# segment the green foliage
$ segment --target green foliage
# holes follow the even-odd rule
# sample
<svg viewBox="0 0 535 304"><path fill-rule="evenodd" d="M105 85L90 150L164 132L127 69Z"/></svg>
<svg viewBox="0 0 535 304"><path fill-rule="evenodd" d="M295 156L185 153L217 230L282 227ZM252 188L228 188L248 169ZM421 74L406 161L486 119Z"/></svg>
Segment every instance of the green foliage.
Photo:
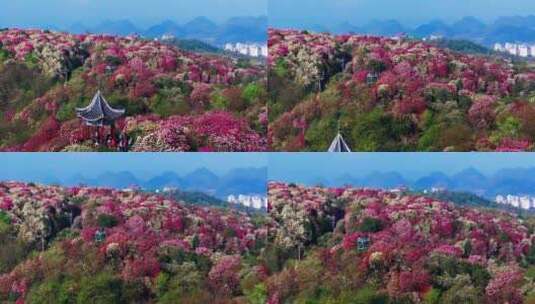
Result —
<svg viewBox="0 0 535 304"><path fill-rule="evenodd" d="M535 265L535 245L532 245L529 250L529 251L526 256L526 261L531 265Z"/></svg>
<svg viewBox="0 0 535 304"><path fill-rule="evenodd" d="M432 125L426 129L424 131L419 139L418 145L418 149L422 151L432 151L437 149L438 143L440 138L441 130L441 126L437 124L433 124L435 125Z"/></svg>
<svg viewBox="0 0 535 304"><path fill-rule="evenodd" d="M207 194L203 192L193 191L176 191L172 193L172 197L178 201L185 202L186 204L206 206L216 206L220 207L222 206L226 206L227 203L213 196Z"/></svg>
<svg viewBox="0 0 535 304"><path fill-rule="evenodd" d="M385 304L389 303L389 299L387 295L383 293L378 292L374 287L370 286L365 286L355 291L346 292L341 295L339 303L367 304Z"/></svg>
<svg viewBox="0 0 535 304"><path fill-rule="evenodd" d="M365 217L359 227L360 232L373 232L373 233L381 231L383 228L383 223L378 219L369 217Z"/></svg>
<svg viewBox="0 0 535 304"><path fill-rule="evenodd" d="M250 68L251 66L251 61L249 59L243 58L239 58L236 64L237 67L242 68Z"/></svg>
<svg viewBox="0 0 535 304"><path fill-rule="evenodd" d="M265 96L265 91L263 87L256 83L249 83L244 89L242 93L242 98L245 99L248 104L252 104L256 102L260 99L261 99L264 94Z"/></svg>
<svg viewBox="0 0 535 304"><path fill-rule="evenodd" d="M32 247L27 243L18 238L15 230L13 226L9 224L9 218L4 215L0 221L0 273L5 273L11 270L22 261L30 254Z"/></svg>
<svg viewBox="0 0 535 304"><path fill-rule="evenodd" d="M427 267L432 275L438 277L444 275L454 278L460 275L462 276L466 276L470 279L470 283L479 288L484 288L488 283L491 277L489 272L482 266L477 264L472 264L465 261L461 261L455 258L441 255L434 255L428 262Z"/></svg>
<svg viewBox="0 0 535 304"><path fill-rule="evenodd" d="M439 304L441 294L440 290L433 288L426 292L423 299L425 304Z"/></svg>
<svg viewBox="0 0 535 304"><path fill-rule="evenodd" d="M477 288L472 285L466 275L457 275L452 281L452 286L448 289L442 293L440 303L449 304L456 304L460 303L475 304L482 303L483 295L483 288Z"/></svg>
<svg viewBox="0 0 535 304"><path fill-rule="evenodd" d="M218 93L214 93L211 97L211 107L214 109L223 110L228 108L229 106L229 102L227 98L222 95Z"/></svg>
<svg viewBox="0 0 535 304"><path fill-rule="evenodd" d="M17 113L21 111L37 99L36 98L44 95L54 84L53 80L43 74L36 68L29 67L27 64L19 62L11 62L8 64L0 64L0 134L2 134L0 141L0 146L12 146L26 142L36 130L37 123L29 125L26 121L20 120L6 120L4 116L5 112L9 111L13 113ZM40 107L32 109L32 119L38 122L47 118L47 113Z"/></svg>
<svg viewBox="0 0 535 304"><path fill-rule="evenodd" d="M277 70L272 69L269 74L268 81L268 87L269 105L268 103L269 111L269 120L274 121L282 114L289 111L306 96L307 92L304 87L289 79L284 75L278 75L286 73L277 73Z"/></svg>
<svg viewBox="0 0 535 304"><path fill-rule="evenodd" d="M31 68L37 67L37 65L39 62L39 60L34 53L30 53L25 56L25 61L27 65Z"/></svg>
<svg viewBox="0 0 535 304"><path fill-rule="evenodd" d="M95 303L108 304L123 303L122 294L122 289L123 285L122 281L111 274L107 272L101 272L95 276L87 277L80 282L80 290L76 298L76 304L86 304Z"/></svg>
<svg viewBox="0 0 535 304"><path fill-rule="evenodd" d="M174 39L169 42L169 43L178 47L182 49L197 52L216 53L220 53L222 49L220 49L202 41L194 39Z"/></svg>
<svg viewBox="0 0 535 304"><path fill-rule="evenodd" d="M337 129L337 121L335 117L326 117L326 118L314 121L307 130L305 137L307 143L310 143L309 148L312 151L326 151L328 148L332 139L336 135ZM327 136L332 134L332 136Z"/></svg>
<svg viewBox="0 0 535 304"><path fill-rule="evenodd" d="M117 66L121 64L122 62L120 58L113 56L107 55L109 56L106 56L105 60L107 64L108 65L113 66Z"/></svg>
<svg viewBox="0 0 535 304"><path fill-rule="evenodd" d="M184 110L184 106L186 106L186 102L182 99L175 96L174 97L164 96L159 93L152 98L148 108L154 113L162 117L166 117L179 114L183 114L189 110Z"/></svg>
<svg viewBox="0 0 535 304"><path fill-rule="evenodd" d="M106 96L107 101L109 102L112 107L117 108L122 108L126 110L126 115L133 116L138 114L142 114L146 112L146 106L142 100L137 100L135 101L128 98L123 94L119 92L114 92Z"/></svg>
<svg viewBox="0 0 535 304"><path fill-rule="evenodd" d="M73 288L74 282L70 280L52 279L48 279L37 285L31 289L27 298L27 303L32 304L69 304L74 303L75 296Z"/></svg>
<svg viewBox="0 0 535 304"><path fill-rule="evenodd" d="M531 278L529 279L535 280L535 265L532 265L528 267L526 271L525 276L527 278Z"/></svg>
<svg viewBox="0 0 535 304"><path fill-rule="evenodd" d="M10 54L7 50L3 49L0 46L0 63L1 63L6 60L10 58Z"/></svg>
<svg viewBox="0 0 535 304"><path fill-rule="evenodd" d="M357 116L353 119L351 124L352 126L350 146L355 148L352 150L363 151L387 151L400 150L403 148L399 146L400 138L404 135L409 133L412 127L409 121L397 119L389 115L386 115L379 107L370 112L361 114Z"/></svg>
<svg viewBox="0 0 535 304"><path fill-rule="evenodd" d="M121 299L123 303L138 303L145 299L149 296L149 292L146 287L142 280L131 281L123 282L122 286L121 295Z"/></svg>
<svg viewBox="0 0 535 304"><path fill-rule="evenodd" d="M203 277L196 264L191 262L187 262L174 266L172 272L174 273L165 272L161 272L156 279L155 286L155 292L158 299L158 303L176 303L176 300L188 295L194 294L201 289Z"/></svg>
<svg viewBox="0 0 535 304"><path fill-rule="evenodd" d="M79 231L67 228L62 230L56 235L55 240L62 240L69 239L73 239L79 236Z"/></svg>
<svg viewBox="0 0 535 304"><path fill-rule="evenodd" d="M369 69L374 72L379 73L380 73L386 70L387 66L386 65L383 61L379 60L371 59L368 63L368 69Z"/></svg>
<svg viewBox="0 0 535 304"><path fill-rule="evenodd" d="M253 304L262 304L266 303L268 294L267 293L267 288L264 283L260 283L256 285L255 285L253 290L247 291L246 290L245 295L248 301L248 303Z"/></svg>
<svg viewBox="0 0 535 304"><path fill-rule="evenodd" d="M289 251L281 247L274 244L268 244L265 249L260 258L265 264L268 269L272 272L277 272L282 270L286 262L290 257L291 255Z"/></svg>
<svg viewBox="0 0 535 304"><path fill-rule="evenodd" d="M95 148L96 147L82 144L71 144L73 145L69 145L62 149L61 152L95 152Z"/></svg>
<svg viewBox="0 0 535 304"><path fill-rule="evenodd" d="M156 278L155 281L154 286L156 295L160 297L167 292L168 288L168 284L170 279L170 274L166 272L160 272Z"/></svg>
<svg viewBox="0 0 535 304"><path fill-rule="evenodd" d="M11 221L11 220L8 214L4 211L0 210L0 224L10 225Z"/></svg>
<svg viewBox="0 0 535 304"><path fill-rule="evenodd" d="M491 141L498 143L501 139L506 138L517 138L520 133L521 125L520 121L516 118L512 116L509 116L504 119L497 122L497 130L493 133L491 137Z"/></svg>
<svg viewBox="0 0 535 304"><path fill-rule="evenodd" d="M76 104L71 102L67 103L62 104L58 111L56 115L56 118L61 122L67 121L75 118L76 117L76 113L75 108L76 110Z"/></svg>
<svg viewBox="0 0 535 304"><path fill-rule="evenodd" d="M468 192L444 191L432 193L419 193L417 194L433 198L442 201L446 201L455 203L456 205L476 207L493 208L499 207L496 203L472 193Z"/></svg>
<svg viewBox="0 0 535 304"><path fill-rule="evenodd" d="M458 52L470 54L477 54L488 55L492 51L485 47L473 42L468 40L443 39L439 39L432 42L435 45L441 48L447 48Z"/></svg>
<svg viewBox="0 0 535 304"><path fill-rule="evenodd" d="M119 222L117 218L115 216L106 214L99 214L97 220L99 227L104 228L111 228L117 225Z"/></svg>
<svg viewBox="0 0 535 304"><path fill-rule="evenodd" d="M274 69L273 70L276 75L281 78L285 78L288 74L288 68L287 64L285 60L281 58L279 58L275 65Z"/></svg>

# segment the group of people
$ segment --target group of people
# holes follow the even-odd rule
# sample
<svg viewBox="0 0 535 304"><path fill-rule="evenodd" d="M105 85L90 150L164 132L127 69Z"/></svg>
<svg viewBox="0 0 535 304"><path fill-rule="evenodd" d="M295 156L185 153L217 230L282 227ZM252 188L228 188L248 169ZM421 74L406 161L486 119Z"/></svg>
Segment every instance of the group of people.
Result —
<svg viewBox="0 0 535 304"><path fill-rule="evenodd" d="M107 135L104 141L100 140L102 139L99 130L96 130L93 138L95 146L105 145L108 149L116 150L119 152L127 152L131 144L132 144L131 139L125 132L120 132L118 136L115 133Z"/></svg>

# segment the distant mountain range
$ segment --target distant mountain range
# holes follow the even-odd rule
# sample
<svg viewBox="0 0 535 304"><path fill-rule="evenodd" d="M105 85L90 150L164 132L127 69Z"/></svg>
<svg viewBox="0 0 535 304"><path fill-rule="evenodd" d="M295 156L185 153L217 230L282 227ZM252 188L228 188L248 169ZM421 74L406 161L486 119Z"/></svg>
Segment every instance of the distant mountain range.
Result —
<svg viewBox="0 0 535 304"><path fill-rule="evenodd" d="M447 175L441 172L433 172L417 179L411 179L404 177L400 172L374 172L363 177L355 177L349 174L345 174L332 179L328 179L324 177L312 177L307 181L302 181L306 184L310 185L321 184L327 186L340 186L349 185L359 187L382 188L390 189L404 186L416 191L429 190L433 188L444 188L451 191L469 192L486 198L493 199L499 194L504 195L510 194L515 195L535 195L535 167L531 168L513 168L500 170L490 176L486 176L474 168L469 168L453 175Z"/></svg>
<svg viewBox="0 0 535 304"><path fill-rule="evenodd" d="M184 24L179 24L170 20L166 20L146 28L141 28L137 26L131 21L127 19L121 20L108 20L103 22L96 26L89 27L81 23L76 23L64 30L74 33L90 33L109 34L125 36L132 34L136 34L148 38L156 38L166 35L172 35L180 39L191 39L203 41L215 45L221 45L226 43L247 42L259 42L264 43L267 39L267 32L268 22L265 16L258 17L233 17L220 25L205 17L198 17Z"/></svg>
<svg viewBox="0 0 535 304"><path fill-rule="evenodd" d="M122 189L134 186L140 187L145 190L155 190L167 187L177 188L182 191L193 192L200 192L214 196L220 199L226 199L227 196L233 194L266 194L267 172L267 168L240 168L232 170L225 174L220 176L205 168L200 168L192 172L183 175L170 171L145 179L138 178L132 173L128 171L116 172L106 172L94 177L88 177L80 174L64 179L52 176L33 177L31 182L47 184L57 184L67 186L73 186L82 185L100 187L108 187Z"/></svg>
<svg viewBox="0 0 535 304"><path fill-rule="evenodd" d="M469 16L450 24L448 24L440 20L434 20L418 26L414 28L407 27L396 20L374 20L363 26L355 26L349 22L345 22L331 28L327 28L323 26L311 26L310 29L316 31L331 31L337 33L349 33L347 32L366 34L389 36L405 33L412 37L421 38L432 36L440 36L450 39L463 39L468 40L489 46L495 43L516 42L527 43L535 43L535 15L524 16L519 16L501 17L489 25L474 17Z"/></svg>

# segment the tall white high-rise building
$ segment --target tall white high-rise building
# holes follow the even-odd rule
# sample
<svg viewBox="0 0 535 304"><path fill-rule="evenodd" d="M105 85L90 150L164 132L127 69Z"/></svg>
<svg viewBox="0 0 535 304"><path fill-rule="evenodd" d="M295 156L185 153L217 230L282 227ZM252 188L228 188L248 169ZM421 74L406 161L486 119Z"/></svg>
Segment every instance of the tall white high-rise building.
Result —
<svg viewBox="0 0 535 304"><path fill-rule="evenodd" d="M267 208L267 197L258 195L245 195L239 194L241 195L229 195L227 199L227 202L231 204L236 204L251 208L258 209Z"/></svg>
<svg viewBox="0 0 535 304"><path fill-rule="evenodd" d="M510 43L508 42L504 44L498 43L494 44L493 49L494 50L500 52L504 52L515 56L526 57L535 57L535 44L517 43Z"/></svg>
<svg viewBox="0 0 535 304"><path fill-rule="evenodd" d="M496 198L496 202L499 204L508 205L514 207L523 209L528 210L534 208L535 208L535 197L529 196L507 195L498 195Z"/></svg>
<svg viewBox="0 0 535 304"><path fill-rule="evenodd" d="M239 43L231 44L233 43L228 43L224 45L224 50L231 52L237 53L248 56L255 57L267 57L268 51L267 45L264 45L256 43Z"/></svg>

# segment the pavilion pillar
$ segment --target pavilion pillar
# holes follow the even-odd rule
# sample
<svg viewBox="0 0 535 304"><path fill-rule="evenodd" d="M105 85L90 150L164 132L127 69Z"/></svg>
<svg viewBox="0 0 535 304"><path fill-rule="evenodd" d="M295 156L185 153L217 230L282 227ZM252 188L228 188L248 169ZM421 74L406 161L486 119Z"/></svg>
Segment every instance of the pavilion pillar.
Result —
<svg viewBox="0 0 535 304"><path fill-rule="evenodd" d="M110 126L110 135L115 141L115 124L113 121Z"/></svg>

